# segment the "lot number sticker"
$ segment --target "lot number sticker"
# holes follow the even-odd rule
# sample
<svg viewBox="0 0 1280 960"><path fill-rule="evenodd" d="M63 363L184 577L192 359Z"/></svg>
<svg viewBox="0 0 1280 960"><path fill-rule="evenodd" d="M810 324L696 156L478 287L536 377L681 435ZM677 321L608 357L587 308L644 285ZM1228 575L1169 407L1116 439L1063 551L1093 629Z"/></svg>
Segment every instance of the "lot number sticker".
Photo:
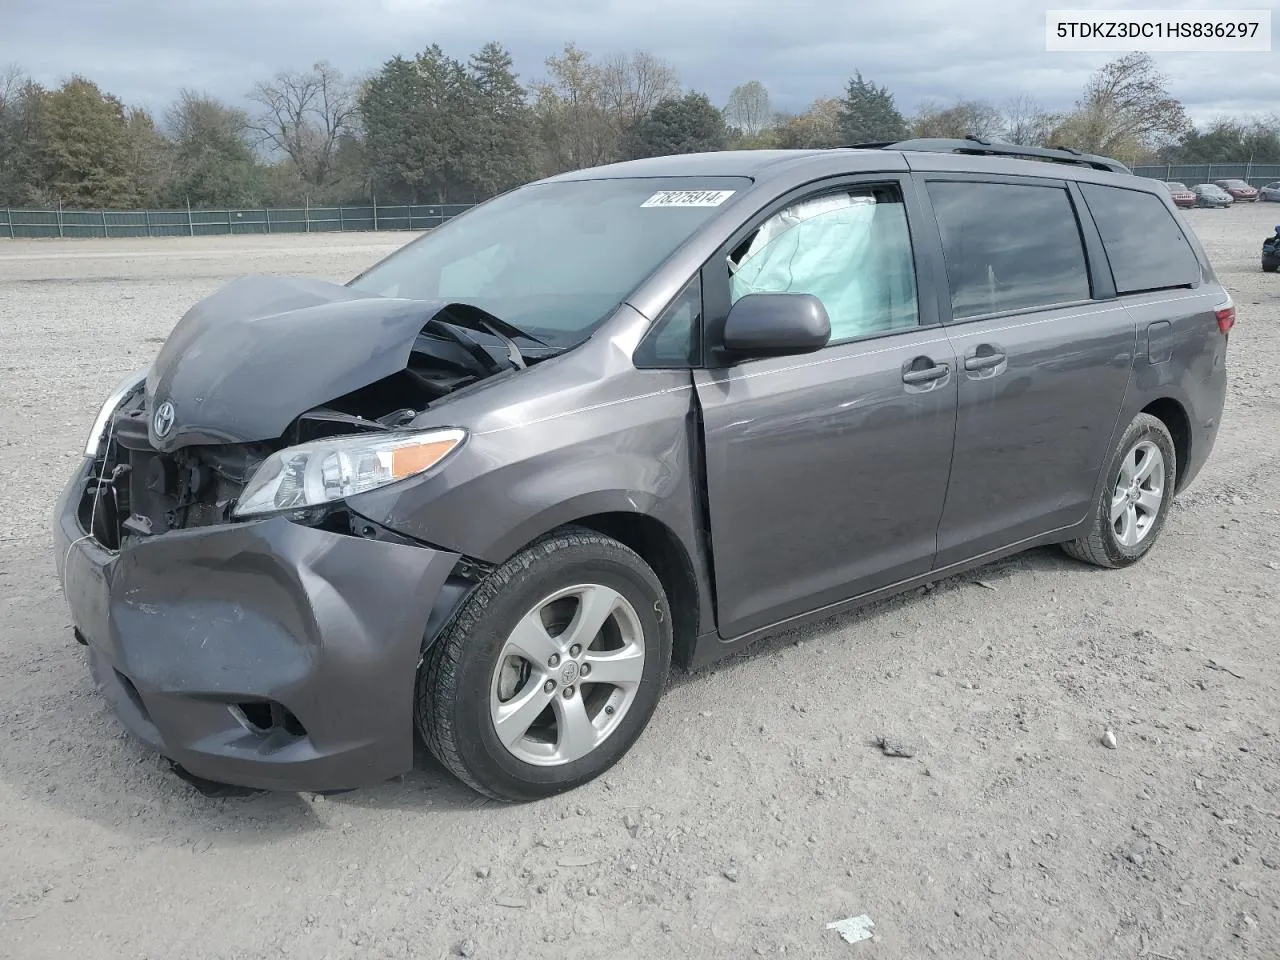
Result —
<svg viewBox="0 0 1280 960"><path fill-rule="evenodd" d="M654 194L641 204L642 207L712 207L719 206L734 194L734 190L703 190L701 191L660 191Z"/></svg>

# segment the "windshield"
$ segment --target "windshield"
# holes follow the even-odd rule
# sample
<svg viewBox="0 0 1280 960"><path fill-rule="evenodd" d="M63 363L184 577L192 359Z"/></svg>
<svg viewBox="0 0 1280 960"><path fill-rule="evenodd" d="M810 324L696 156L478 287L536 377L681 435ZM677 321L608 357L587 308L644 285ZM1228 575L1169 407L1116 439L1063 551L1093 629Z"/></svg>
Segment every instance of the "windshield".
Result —
<svg viewBox="0 0 1280 960"><path fill-rule="evenodd" d="M752 185L748 178L679 178L604 179L533 184L492 200L414 241L351 282L351 287L389 297L416 299L446 299L475 305L553 347L566 348L584 340L645 279L726 202Z"/></svg>

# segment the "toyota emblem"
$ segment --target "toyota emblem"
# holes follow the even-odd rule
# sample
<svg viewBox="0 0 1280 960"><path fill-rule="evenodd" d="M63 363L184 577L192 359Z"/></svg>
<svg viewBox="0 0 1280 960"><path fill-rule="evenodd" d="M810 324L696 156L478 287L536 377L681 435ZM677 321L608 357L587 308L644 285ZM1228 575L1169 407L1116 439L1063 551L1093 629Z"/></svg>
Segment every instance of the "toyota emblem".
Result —
<svg viewBox="0 0 1280 960"><path fill-rule="evenodd" d="M154 432L158 438L165 438L172 430L176 417L176 412L173 404L166 400L157 407L153 422Z"/></svg>

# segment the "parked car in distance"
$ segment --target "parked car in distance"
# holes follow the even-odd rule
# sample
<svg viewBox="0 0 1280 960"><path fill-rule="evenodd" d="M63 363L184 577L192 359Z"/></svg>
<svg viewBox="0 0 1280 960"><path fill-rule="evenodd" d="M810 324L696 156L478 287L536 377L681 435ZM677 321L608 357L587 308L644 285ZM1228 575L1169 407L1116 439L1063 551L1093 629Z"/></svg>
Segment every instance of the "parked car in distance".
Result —
<svg viewBox="0 0 1280 960"><path fill-rule="evenodd" d="M1191 188L1192 192L1196 197L1196 207L1204 207L1223 208L1231 206L1234 201L1230 194L1215 184L1198 184Z"/></svg>
<svg viewBox="0 0 1280 960"><path fill-rule="evenodd" d="M1243 179L1230 178L1215 181L1214 184L1228 193L1234 201L1243 202L1256 202L1258 198L1258 190Z"/></svg>
<svg viewBox="0 0 1280 960"><path fill-rule="evenodd" d="M1169 181L1163 183L1176 206L1183 208L1191 208L1196 206L1197 197L1184 183Z"/></svg>
<svg viewBox="0 0 1280 960"><path fill-rule="evenodd" d="M415 731L444 766L476 791L508 802L546 797L599 777L631 749L658 708L672 661L690 670L736 654L757 640L1041 545L1060 544L1073 559L1109 569L1138 563L1156 544L1176 494L1193 481L1212 452L1223 412L1234 305L1165 189L1112 160L1066 151L933 139L851 149L721 152L653 158L570 172L508 191L409 243L344 285L309 278L245 277L214 292L181 317L146 372L127 380L103 402L54 514L54 558L74 628L103 697L131 732L196 777L256 788L320 792L376 784L413 768ZM677 735L659 748L677 755L688 743ZM741 711L775 708L769 697Z"/></svg>
<svg viewBox="0 0 1280 960"><path fill-rule="evenodd" d="M1280 202L1280 181L1276 181L1265 185L1259 190L1259 197L1260 201Z"/></svg>

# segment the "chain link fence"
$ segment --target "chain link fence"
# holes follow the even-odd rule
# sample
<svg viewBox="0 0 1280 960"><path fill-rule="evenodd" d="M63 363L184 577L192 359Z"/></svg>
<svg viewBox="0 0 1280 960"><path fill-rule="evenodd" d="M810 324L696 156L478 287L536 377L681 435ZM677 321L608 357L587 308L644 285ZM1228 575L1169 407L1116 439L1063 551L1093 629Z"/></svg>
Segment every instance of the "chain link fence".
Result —
<svg viewBox="0 0 1280 960"><path fill-rule="evenodd" d="M1259 188L1280 180L1280 164L1228 163L1216 164L1173 164L1136 166L1132 168L1136 175L1165 181L1180 182L1190 186L1225 179L1242 179Z"/></svg>
<svg viewBox="0 0 1280 960"><path fill-rule="evenodd" d="M115 211L107 210L92 211L63 209L47 210L0 208L0 238L116 238L314 233L322 232L426 230L440 225L474 205L468 204L416 205L386 205L370 204L350 206L205 210L200 209Z"/></svg>
<svg viewBox="0 0 1280 960"><path fill-rule="evenodd" d="M473 204L371 205L206 210L202 209L137 210L133 211L0 208L0 238L108 238L284 234L353 231L413 231L434 228L470 208ZM1135 175L1191 185L1229 178L1244 179L1257 188L1280 180L1280 164L1231 163L1146 165L1133 167Z"/></svg>

